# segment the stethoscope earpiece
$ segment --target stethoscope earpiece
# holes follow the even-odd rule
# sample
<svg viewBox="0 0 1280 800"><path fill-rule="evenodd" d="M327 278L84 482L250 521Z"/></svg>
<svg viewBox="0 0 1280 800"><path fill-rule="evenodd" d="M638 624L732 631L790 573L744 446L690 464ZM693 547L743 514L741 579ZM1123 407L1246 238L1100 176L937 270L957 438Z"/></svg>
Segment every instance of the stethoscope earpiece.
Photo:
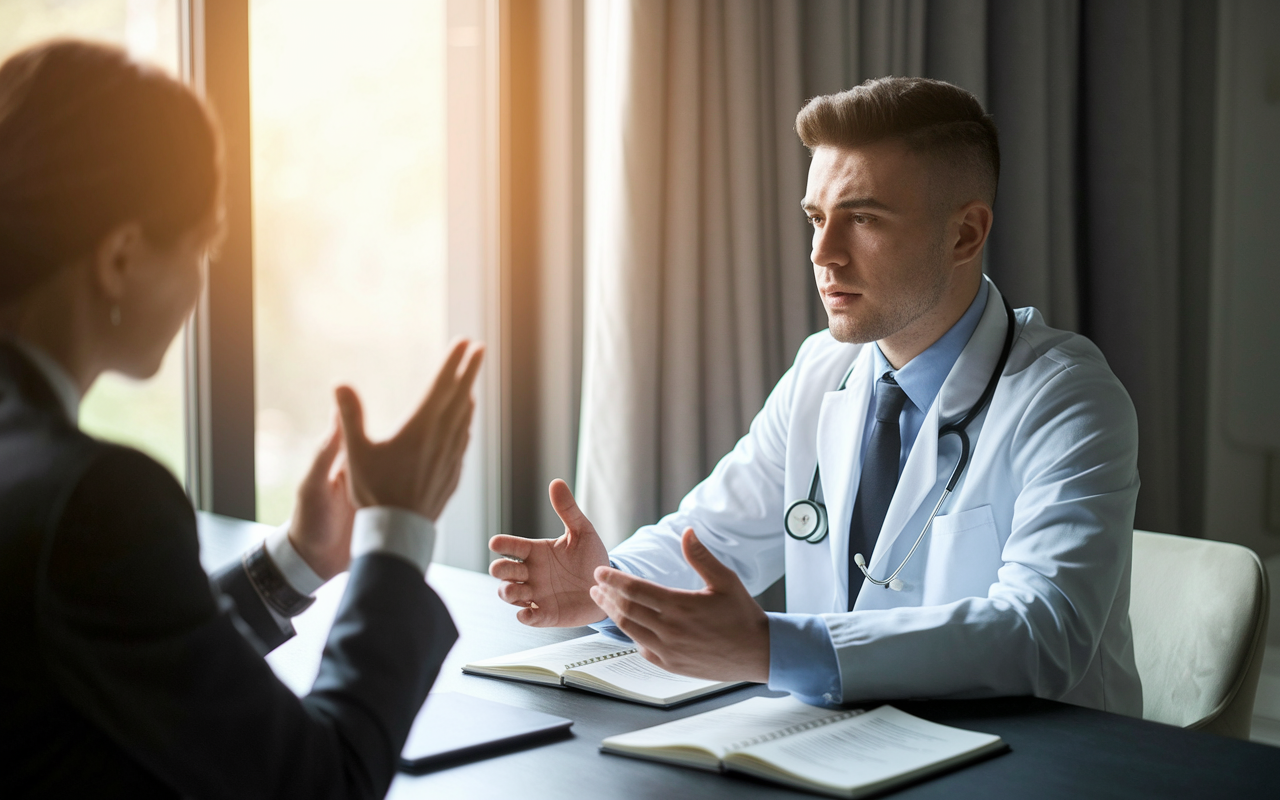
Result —
<svg viewBox="0 0 1280 800"><path fill-rule="evenodd" d="M897 577L915 552L944 502L954 489L970 460L971 449L966 430L969 424L986 408L992 397L1011 352L1016 326L1016 317L1007 299L1002 298L1008 318L1008 326L1002 351L996 366L982 394L974 405L960 421L940 427L939 438L949 435L957 435L961 444L961 454L943 491L910 550L896 570L883 580L871 577L862 553L854 554L854 563L870 583L901 592L906 585ZM788 507L784 516L784 529L794 539L816 544L827 538L828 522L825 505L816 500L820 484L820 466L816 464L808 498L795 501ZM836 391L844 390L855 367L851 366Z"/></svg>

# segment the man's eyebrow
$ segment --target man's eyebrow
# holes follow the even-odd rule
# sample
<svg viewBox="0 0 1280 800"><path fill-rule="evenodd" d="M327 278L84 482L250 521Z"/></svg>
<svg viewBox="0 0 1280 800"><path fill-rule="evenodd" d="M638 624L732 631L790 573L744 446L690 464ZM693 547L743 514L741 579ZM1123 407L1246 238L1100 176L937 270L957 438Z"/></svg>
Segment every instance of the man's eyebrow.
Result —
<svg viewBox="0 0 1280 800"><path fill-rule="evenodd" d="M872 197L852 197L843 199L837 202L834 207L838 210L869 209L869 210L890 211L890 207ZM810 213L820 210L812 201L806 199L800 204L803 210Z"/></svg>

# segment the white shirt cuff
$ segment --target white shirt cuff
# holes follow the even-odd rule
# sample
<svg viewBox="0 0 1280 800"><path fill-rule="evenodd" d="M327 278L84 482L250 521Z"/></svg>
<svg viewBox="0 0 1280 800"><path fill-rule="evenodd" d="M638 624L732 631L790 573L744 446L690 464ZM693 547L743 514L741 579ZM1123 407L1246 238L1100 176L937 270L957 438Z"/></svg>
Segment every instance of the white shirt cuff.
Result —
<svg viewBox="0 0 1280 800"><path fill-rule="evenodd" d="M315 573L297 552L288 537L290 522L286 523L268 534L265 540L265 546L267 553L292 588L300 594L311 595L326 582Z"/></svg>
<svg viewBox="0 0 1280 800"><path fill-rule="evenodd" d="M367 553L376 552L388 553L404 559L425 574L430 563L434 545L435 531L433 522L418 513L391 506L374 506L360 509L356 512L352 537L351 554L353 560Z"/></svg>

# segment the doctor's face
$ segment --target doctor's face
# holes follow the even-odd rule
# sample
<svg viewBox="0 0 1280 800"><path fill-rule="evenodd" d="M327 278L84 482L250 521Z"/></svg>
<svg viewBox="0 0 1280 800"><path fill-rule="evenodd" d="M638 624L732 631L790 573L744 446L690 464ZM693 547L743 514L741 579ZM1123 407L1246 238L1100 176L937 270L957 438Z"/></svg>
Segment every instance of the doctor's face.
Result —
<svg viewBox="0 0 1280 800"><path fill-rule="evenodd" d="M840 342L859 343L927 336L933 326L930 314L940 308L952 285L943 242L947 223L937 203L931 202L927 159L911 152L902 142L890 140L852 148L820 146L813 153L803 207L813 230L811 261L832 334Z"/></svg>

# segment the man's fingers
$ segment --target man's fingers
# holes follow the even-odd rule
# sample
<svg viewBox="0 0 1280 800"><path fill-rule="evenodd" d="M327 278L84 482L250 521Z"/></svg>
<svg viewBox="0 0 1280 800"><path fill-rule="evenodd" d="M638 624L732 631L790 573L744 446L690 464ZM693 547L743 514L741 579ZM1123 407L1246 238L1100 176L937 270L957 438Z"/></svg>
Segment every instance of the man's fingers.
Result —
<svg viewBox="0 0 1280 800"><path fill-rule="evenodd" d="M521 583L505 582L500 585L498 592L500 599L509 604L526 607L534 600L534 589L528 585Z"/></svg>
<svg viewBox="0 0 1280 800"><path fill-rule="evenodd" d="M506 581L524 582L529 579L529 568L525 563L503 558L492 561L489 567L489 574L495 578Z"/></svg>
<svg viewBox="0 0 1280 800"><path fill-rule="evenodd" d="M663 615L651 607L628 599L608 586L596 585L589 590L592 600L619 626L623 620L630 620L653 630L661 629L663 621Z"/></svg>
<svg viewBox="0 0 1280 800"><path fill-rule="evenodd" d="M522 624L533 627L548 627L546 615L540 608L527 606L516 613L517 620Z"/></svg>
<svg viewBox="0 0 1280 800"><path fill-rule="evenodd" d="M724 590L732 587L740 582L735 573L721 563L697 537L692 528L686 528L682 540L682 548L685 558L703 579L709 588Z"/></svg>
<svg viewBox="0 0 1280 800"><path fill-rule="evenodd" d="M666 651L660 636L655 632L644 625L633 620L614 620L618 627L634 641L641 649L641 655L651 662L666 669L662 655Z"/></svg>
<svg viewBox="0 0 1280 800"><path fill-rule="evenodd" d="M626 599L659 611L672 608L674 604L683 599L689 592L677 589L672 589L609 567L596 567L594 575L596 582Z"/></svg>
<svg viewBox="0 0 1280 800"><path fill-rule="evenodd" d="M527 560L533 549L534 540L508 535L494 535L489 542L489 549L497 554L523 560Z"/></svg>
<svg viewBox="0 0 1280 800"><path fill-rule="evenodd" d="M580 509L576 502L570 489L565 481L561 479L555 479L550 483L548 491L549 497L554 510L571 533L587 530L594 530L590 522Z"/></svg>

